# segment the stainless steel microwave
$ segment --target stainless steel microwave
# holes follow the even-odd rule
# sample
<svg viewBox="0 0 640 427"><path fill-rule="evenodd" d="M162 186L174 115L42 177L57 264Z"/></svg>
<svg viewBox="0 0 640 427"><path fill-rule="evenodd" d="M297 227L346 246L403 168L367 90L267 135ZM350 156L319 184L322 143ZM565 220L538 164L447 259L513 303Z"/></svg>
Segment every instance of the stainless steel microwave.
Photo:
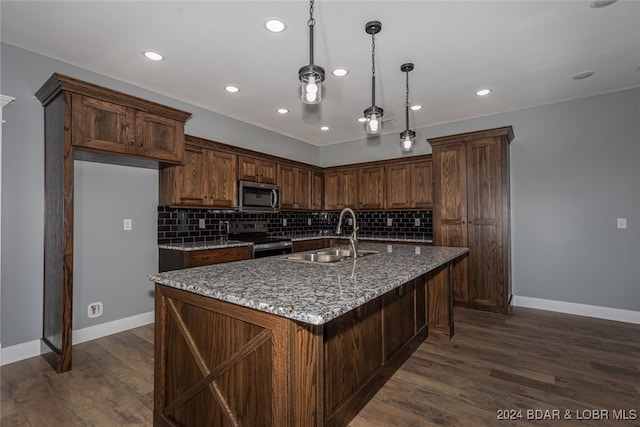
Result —
<svg viewBox="0 0 640 427"><path fill-rule="evenodd" d="M241 180L238 185L238 206L240 211L249 212L279 212L280 208L280 187L276 185L272 184L261 183Z"/></svg>

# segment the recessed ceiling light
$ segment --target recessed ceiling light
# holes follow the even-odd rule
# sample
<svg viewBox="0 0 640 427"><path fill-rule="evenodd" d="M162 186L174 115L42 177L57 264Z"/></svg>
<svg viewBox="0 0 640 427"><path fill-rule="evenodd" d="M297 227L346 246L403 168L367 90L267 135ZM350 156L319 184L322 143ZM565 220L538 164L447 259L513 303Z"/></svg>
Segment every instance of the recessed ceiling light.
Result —
<svg viewBox="0 0 640 427"><path fill-rule="evenodd" d="M286 25L281 19L277 18L269 18L265 23L265 28L271 32L278 33L283 31L286 29Z"/></svg>
<svg viewBox="0 0 640 427"><path fill-rule="evenodd" d="M589 6L592 8L602 8L610 5L618 1L616 0L594 0L590 2Z"/></svg>
<svg viewBox="0 0 640 427"><path fill-rule="evenodd" d="M280 114L286 114L290 111L289 110L284 108L280 108L276 111Z"/></svg>
<svg viewBox="0 0 640 427"><path fill-rule="evenodd" d="M144 56L149 59L153 61L160 61L164 60L164 57L158 53L153 51L148 50L143 52Z"/></svg>
<svg viewBox="0 0 640 427"><path fill-rule="evenodd" d="M323 131L327 131L331 129L330 128L329 126L321 126L321 128L319 128Z"/></svg>
<svg viewBox="0 0 640 427"><path fill-rule="evenodd" d="M423 108L422 105L414 105L410 107L412 111L417 111Z"/></svg>
<svg viewBox="0 0 640 427"><path fill-rule="evenodd" d="M481 89L483 90L478 90L475 94L478 96L485 96L492 92L491 91L490 89Z"/></svg>
<svg viewBox="0 0 640 427"><path fill-rule="evenodd" d="M332 74L337 77L342 77L347 75L348 74L348 70L344 68L337 68L332 71Z"/></svg>
<svg viewBox="0 0 640 427"><path fill-rule="evenodd" d="M368 120L364 117L361 117L357 119L358 122L363 123L367 121Z"/></svg>
<svg viewBox="0 0 640 427"><path fill-rule="evenodd" d="M227 86L226 85L225 90L231 93L235 93L239 92L239 88L234 86Z"/></svg>
<svg viewBox="0 0 640 427"><path fill-rule="evenodd" d="M592 71L585 71L575 74L576 75L572 76L572 79L576 80L580 80L585 79L594 75L596 73Z"/></svg>

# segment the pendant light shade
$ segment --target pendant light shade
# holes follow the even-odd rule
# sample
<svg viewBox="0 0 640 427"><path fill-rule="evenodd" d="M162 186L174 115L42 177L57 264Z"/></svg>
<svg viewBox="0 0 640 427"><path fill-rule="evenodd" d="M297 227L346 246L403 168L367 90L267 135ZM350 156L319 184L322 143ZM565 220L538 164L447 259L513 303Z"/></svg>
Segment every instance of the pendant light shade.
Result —
<svg viewBox="0 0 640 427"><path fill-rule="evenodd" d="M413 70L415 64L411 63L406 63L400 66L401 71L406 74L405 107L406 129L400 134L400 138L401 150L404 152L410 152L413 150L415 139L416 133L409 129L409 85L408 81L409 77L409 72Z"/></svg>
<svg viewBox="0 0 640 427"><path fill-rule="evenodd" d="M371 35L372 43L372 52L371 56L372 62L372 82L371 86L372 98L372 102L370 107L364 110L364 115L366 119L365 126L366 133L369 135L377 135L381 133L382 129L382 125L383 109L375 105L375 35L381 31L381 23L378 21L370 21L365 26L366 33Z"/></svg>
<svg viewBox="0 0 640 427"><path fill-rule="evenodd" d="M325 72L323 68L314 64L314 31L315 21L313 17L314 4L314 0L310 0L310 17L307 24L309 28L310 54L310 60L309 65L304 66L299 69L299 78L301 85L301 101L306 104L317 104L321 102L322 96L322 84L325 78Z"/></svg>

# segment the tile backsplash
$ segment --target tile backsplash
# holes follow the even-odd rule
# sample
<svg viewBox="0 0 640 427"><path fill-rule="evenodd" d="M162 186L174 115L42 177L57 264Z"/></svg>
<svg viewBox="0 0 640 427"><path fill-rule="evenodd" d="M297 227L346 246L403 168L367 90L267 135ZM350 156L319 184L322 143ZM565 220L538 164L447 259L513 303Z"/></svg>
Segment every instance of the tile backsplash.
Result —
<svg viewBox="0 0 640 427"><path fill-rule="evenodd" d="M197 209L183 209L164 206L158 206L158 244L174 244L196 242L219 239L226 236L225 221L266 221L269 225L269 233L273 235L286 235L292 237L314 235L331 235L335 233L339 217L339 212L281 212L276 214L270 213L243 213L239 212ZM360 237L416 238L420 239L432 237L432 210L421 211L356 211ZM346 235L352 231L351 216L347 214L342 232ZM200 228L200 220L204 220L204 228Z"/></svg>

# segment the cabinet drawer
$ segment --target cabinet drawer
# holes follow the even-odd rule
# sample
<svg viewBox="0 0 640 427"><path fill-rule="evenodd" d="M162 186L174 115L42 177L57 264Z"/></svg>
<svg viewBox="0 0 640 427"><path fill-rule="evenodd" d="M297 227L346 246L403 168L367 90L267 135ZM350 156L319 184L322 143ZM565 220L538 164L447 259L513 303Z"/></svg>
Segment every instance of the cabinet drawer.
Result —
<svg viewBox="0 0 640 427"><path fill-rule="evenodd" d="M196 251L190 252L186 255L185 268L209 265L249 259L251 259L251 248L248 246L241 246L243 247L238 247L219 249Z"/></svg>

